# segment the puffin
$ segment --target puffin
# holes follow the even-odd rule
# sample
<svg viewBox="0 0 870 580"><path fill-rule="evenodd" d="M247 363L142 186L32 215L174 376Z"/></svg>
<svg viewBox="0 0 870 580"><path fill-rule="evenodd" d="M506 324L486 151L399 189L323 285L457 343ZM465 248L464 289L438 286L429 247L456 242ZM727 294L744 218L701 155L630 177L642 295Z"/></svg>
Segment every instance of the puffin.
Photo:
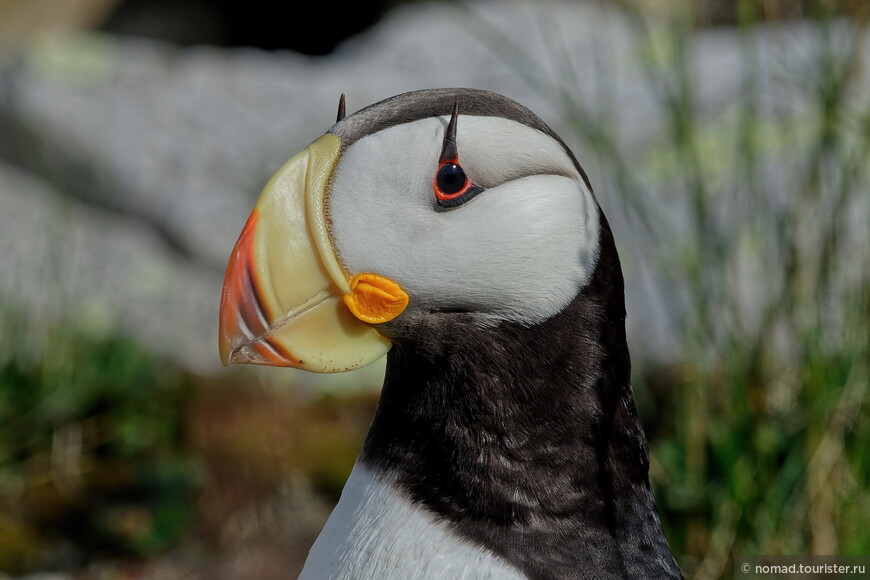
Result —
<svg viewBox="0 0 870 580"><path fill-rule="evenodd" d="M624 281L613 235L583 168L564 141L530 109L503 95L478 89L444 88L401 93L346 116L343 94L336 124L279 168L266 184L231 253L220 298L219 343L222 362L282 366L327 373L350 371L387 356L384 384L370 428L338 502L311 549L300 576L302 580L539 579L682 578L661 526L649 477L648 446L634 406L625 325Z"/></svg>

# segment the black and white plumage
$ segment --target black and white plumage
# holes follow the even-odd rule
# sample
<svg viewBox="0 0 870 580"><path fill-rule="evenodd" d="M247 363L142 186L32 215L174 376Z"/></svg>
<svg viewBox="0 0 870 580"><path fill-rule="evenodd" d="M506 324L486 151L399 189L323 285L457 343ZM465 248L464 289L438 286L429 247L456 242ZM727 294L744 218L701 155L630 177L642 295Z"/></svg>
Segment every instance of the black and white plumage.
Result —
<svg viewBox="0 0 870 580"><path fill-rule="evenodd" d="M400 314L373 325L389 349L386 376L380 403L361 453L339 503L311 551L301 579L428 578L677 578L681 576L662 532L648 478L648 453L631 394L622 275L611 231L579 163L558 136L529 110L501 95L467 88L407 92L340 119L329 131L335 152L319 194L305 194L305 211L329 231L313 230L321 261L336 259L346 280L370 272L396 283L409 297ZM282 275L270 272L252 275L266 250L248 252L241 238L228 273L222 306L222 351L225 361L306 365L294 348L299 333L285 331L334 295L352 293L337 274L315 301L299 298L289 310L278 299L262 298ZM439 191L441 166L452 163L473 190ZM374 352L345 364L326 357L316 371L368 363ZM234 306L247 288L255 288L245 307ZM238 270L246 270L238 290L228 290ZM305 188L314 180L309 160ZM341 304L327 308L346 315ZM445 137L455 129L453 145Z"/></svg>

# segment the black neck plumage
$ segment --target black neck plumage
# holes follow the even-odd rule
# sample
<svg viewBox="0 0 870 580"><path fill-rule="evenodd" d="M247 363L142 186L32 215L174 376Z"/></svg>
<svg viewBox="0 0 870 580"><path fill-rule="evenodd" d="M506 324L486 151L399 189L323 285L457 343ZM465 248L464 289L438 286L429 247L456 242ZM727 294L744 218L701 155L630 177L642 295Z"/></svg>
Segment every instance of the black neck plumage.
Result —
<svg viewBox="0 0 870 580"><path fill-rule="evenodd" d="M389 356L382 397L363 449L362 461L375 470L389 472L411 499L450 523L459 535L494 552L531 578L664 578L681 577L661 530L649 481L646 440L639 424L630 385L630 361L626 343L623 285L619 261L607 222L602 217L599 261L593 279L564 311L537 325L506 324L484 328L466 313L441 313L422 316L387 329L396 342Z"/></svg>

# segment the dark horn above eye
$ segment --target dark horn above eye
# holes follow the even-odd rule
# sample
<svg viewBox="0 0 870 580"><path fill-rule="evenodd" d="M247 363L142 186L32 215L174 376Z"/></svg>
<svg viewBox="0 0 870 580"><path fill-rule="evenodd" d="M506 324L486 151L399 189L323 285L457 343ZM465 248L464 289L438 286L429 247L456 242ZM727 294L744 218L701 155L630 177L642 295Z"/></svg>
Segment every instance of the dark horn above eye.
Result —
<svg viewBox="0 0 870 580"><path fill-rule="evenodd" d="M458 156L456 141L457 124L458 114L458 100L454 104L451 117L444 137L440 159L441 164L448 161L455 161Z"/></svg>
<svg viewBox="0 0 870 580"><path fill-rule="evenodd" d="M342 93L339 100L338 110L337 115L336 122L338 122L345 118L346 114L346 102L345 95L346 94Z"/></svg>

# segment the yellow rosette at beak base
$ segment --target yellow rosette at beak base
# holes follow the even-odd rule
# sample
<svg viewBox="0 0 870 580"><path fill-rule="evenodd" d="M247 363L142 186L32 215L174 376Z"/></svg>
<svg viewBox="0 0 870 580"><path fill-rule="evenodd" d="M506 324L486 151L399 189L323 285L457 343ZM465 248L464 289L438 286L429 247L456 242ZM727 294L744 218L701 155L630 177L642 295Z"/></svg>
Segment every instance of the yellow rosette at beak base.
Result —
<svg viewBox="0 0 870 580"><path fill-rule="evenodd" d="M221 300L219 338L221 358L224 364L236 363L294 367L316 372L341 372L359 368L380 359L390 348L391 342L369 324L383 322L398 316L408 303L408 297L394 281L372 274L361 274L349 279L342 268L330 240L324 205L328 180L340 154L340 139L327 133L285 163L267 183L231 254L225 277Z"/></svg>

